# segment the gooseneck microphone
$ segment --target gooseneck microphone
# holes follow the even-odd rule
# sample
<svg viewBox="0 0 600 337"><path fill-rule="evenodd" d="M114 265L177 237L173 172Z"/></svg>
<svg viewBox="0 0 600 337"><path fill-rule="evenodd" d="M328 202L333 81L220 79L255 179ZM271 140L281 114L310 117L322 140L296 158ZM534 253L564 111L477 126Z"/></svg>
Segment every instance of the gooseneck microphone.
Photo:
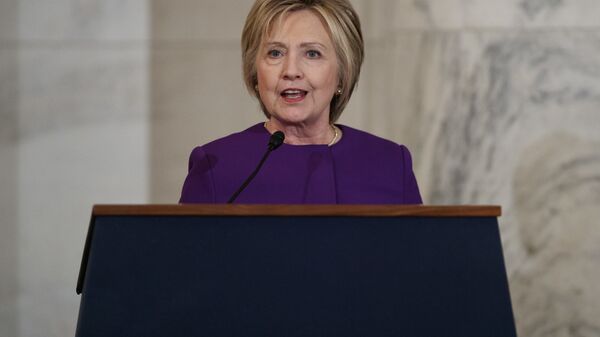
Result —
<svg viewBox="0 0 600 337"><path fill-rule="evenodd" d="M230 204L234 202L239 195L249 184L257 174L263 165L270 153L282 145L284 141L285 137L284 133L281 131L276 131L270 137L267 150L256 168L235 193L230 198L227 203Z"/></svg>

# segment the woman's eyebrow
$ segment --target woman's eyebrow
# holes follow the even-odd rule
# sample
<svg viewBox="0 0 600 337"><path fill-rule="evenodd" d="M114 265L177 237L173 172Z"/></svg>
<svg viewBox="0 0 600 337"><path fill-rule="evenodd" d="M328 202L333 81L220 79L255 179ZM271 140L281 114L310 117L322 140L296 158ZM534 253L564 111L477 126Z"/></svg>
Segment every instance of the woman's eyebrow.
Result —
<svg viewBox="0 0 600 337"><path fill-rule="evenodd" d="M267 47L281 47L286 48L286 45L284 43L275 41L270 41L272 42L266 42L265 45Z"/></svg>
<svg viewBox="0 0 600 337"><path fill-rule="evenodd" d="M327 48L324 44L317 42L304 42L306 43L301 43L300 46L304 48L309 47L318 47L326 50Z"/></svg>
<svg viewBox="0 0 600 337"><path fill-rule="evenodd" d="M301 49L302 48L313 47L318 47L327 50L327 48L324 44L317 42L304 42L300 44ZM284 43L276 41L269 41L265 43L266 48L267 47L280 47L287 48L287 47Z"/></svg>

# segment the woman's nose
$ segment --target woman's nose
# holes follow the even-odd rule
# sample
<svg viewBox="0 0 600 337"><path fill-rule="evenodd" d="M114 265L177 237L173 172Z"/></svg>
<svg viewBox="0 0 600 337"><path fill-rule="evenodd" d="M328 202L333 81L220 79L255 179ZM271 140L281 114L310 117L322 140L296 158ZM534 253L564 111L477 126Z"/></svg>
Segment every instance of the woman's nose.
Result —
<svg viewBox="0 0 600 337"><path fill-rule="evenodd" d="M293 80L300 79L304 76L303 75L299 61L296 57L290 56L285 59L284 63L283 72L283 78L289 80Z"/></svg>

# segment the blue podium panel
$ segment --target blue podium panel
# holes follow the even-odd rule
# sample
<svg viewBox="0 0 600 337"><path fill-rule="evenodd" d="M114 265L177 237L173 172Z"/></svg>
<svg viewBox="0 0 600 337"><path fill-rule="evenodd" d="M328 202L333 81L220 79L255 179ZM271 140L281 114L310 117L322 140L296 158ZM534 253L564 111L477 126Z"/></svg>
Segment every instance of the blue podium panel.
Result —
<svg viewBox="0 0 600 337"><path fill-rule="evenodd" d="M497 222L495 217L300 217L104 216L95 217L77 327L77 336L337 336L516 336Z"/></svg>

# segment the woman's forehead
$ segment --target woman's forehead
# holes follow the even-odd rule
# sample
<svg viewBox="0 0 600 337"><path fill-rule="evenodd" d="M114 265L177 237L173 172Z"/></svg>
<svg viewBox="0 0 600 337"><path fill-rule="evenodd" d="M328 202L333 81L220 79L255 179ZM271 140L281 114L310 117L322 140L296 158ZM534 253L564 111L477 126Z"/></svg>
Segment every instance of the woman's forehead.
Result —
<svg viewBox="0 0 600 337"><path fill-rule="evenodd" d="M263 37L263 44L267 43L278 42L284 43L289 40L294 39L301 39L303 44L312 43L318 43L326 45L331 45L331 39L330 33L322 17L318 14L311 10L305 9L284 13L272 21L270 26Z"/></svg>

